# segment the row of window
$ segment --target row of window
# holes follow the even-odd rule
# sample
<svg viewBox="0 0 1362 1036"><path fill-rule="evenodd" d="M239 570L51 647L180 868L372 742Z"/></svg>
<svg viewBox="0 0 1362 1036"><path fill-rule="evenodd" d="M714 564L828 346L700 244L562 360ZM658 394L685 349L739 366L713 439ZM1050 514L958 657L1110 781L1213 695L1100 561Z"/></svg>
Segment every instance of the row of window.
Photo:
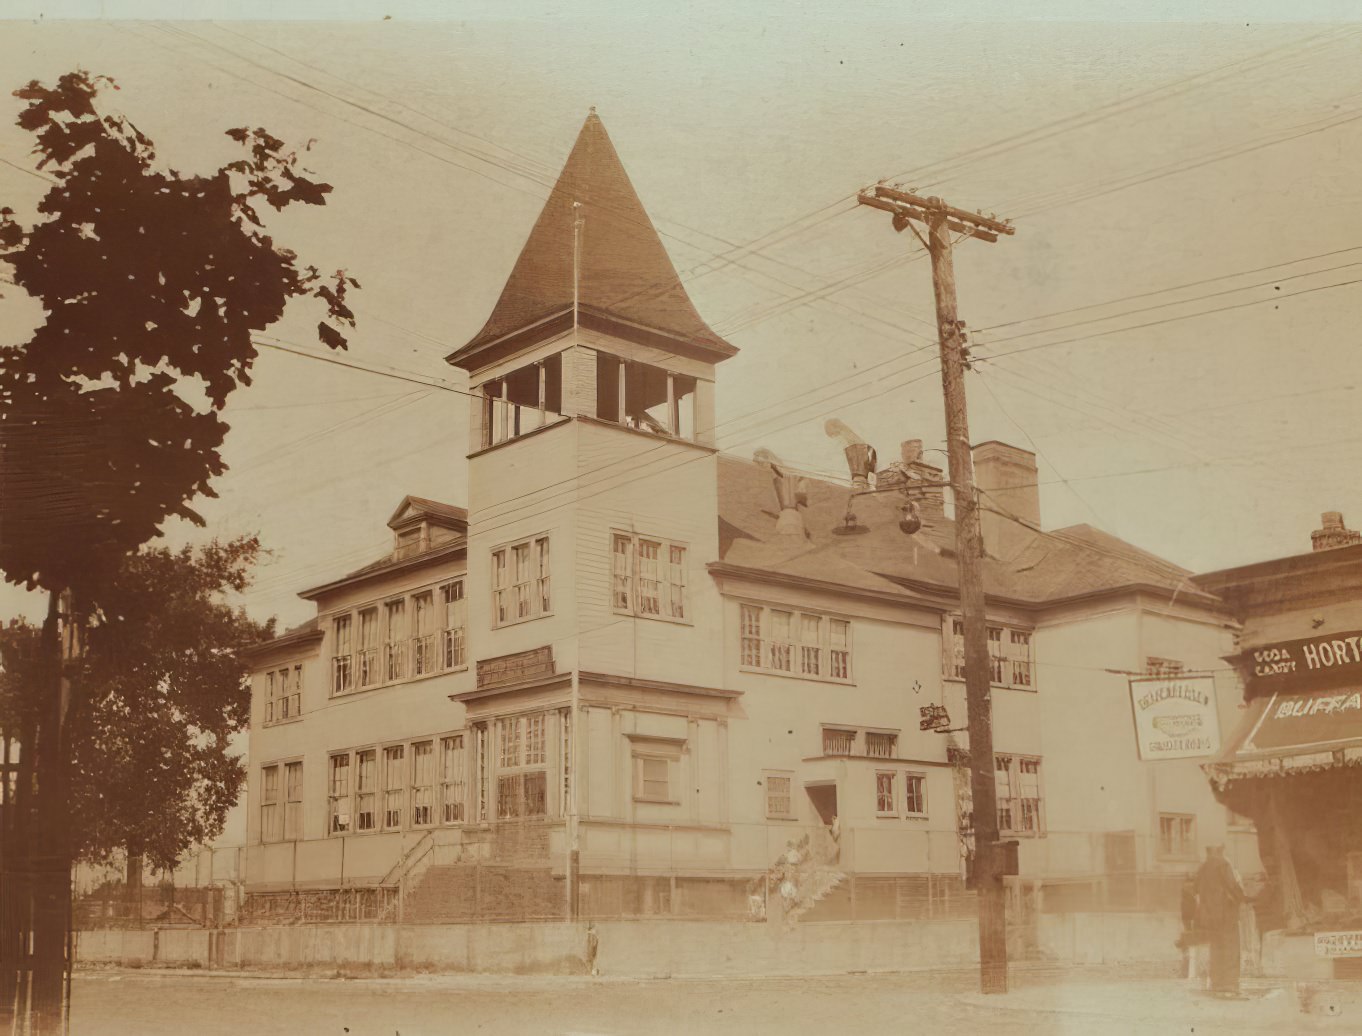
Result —
<svg viewBox="0 0 1362 1036"><path fill-rule="evenodd" d="M1031 690L1034 686L1032 650L1032 635L1030 631L1013 627L989 625L987 629L988 644L992 685ZM948 654L947 675L959 679L965 679L964 637L963 620L954 617L951 621L951 641Z"/></svg>
<svg viewBox="0 0 1362 1036"><path fill-rule="evenodd" d="M685 545L624 533L614 533L612 543L612 602L615 611L645 617L685 620L687 616L686 573L687 551Z"/></svg>
<svg viewBox="0 0 1362 1036"><path fill-rule="evenodd" d="M336 616L333 620L332 694L340 694L405 679L409 672L413 677L462 668L467 664L466 633L467 613L462 579L362 608L354 613Z"/></svg>
<svg viewBox="0 0 1362 1036"><path fill-rule="evenodd" d="M491 557L492 583L492 616L494 628L541 617L551 614L550 550L548 536L538 536L494 550Z"/></svg>
<svg viewBox="0 0 1362 1036"><path fill-rule="evenodd" d="M266 697L265 702L264 721L266 725L296 717L301 714L301 696L303 677L303 667L300 663L267 672L265 676Z"/></svg>
<svg viewBox="0 0 1362 1036"><path fill-rule="evenodd" d="M826 756L860 756L890 759L896 756L898 749L898 733L892 731L868 730L845 727L824 727L822 733L822 754Z"/></svg>
<svg viewBox="0 0 1362 1036"><path fill-rule="evenodd" d="M845 681L851 680L851 650L849 621L806 612L747 604L740 605L740 658L742 667L770 672Z"/></svg>

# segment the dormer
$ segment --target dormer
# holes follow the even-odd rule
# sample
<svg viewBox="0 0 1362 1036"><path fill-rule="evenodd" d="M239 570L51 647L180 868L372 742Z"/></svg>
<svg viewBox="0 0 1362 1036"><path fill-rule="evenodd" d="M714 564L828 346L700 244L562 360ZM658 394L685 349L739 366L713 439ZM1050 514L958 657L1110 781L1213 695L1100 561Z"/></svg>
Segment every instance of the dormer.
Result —
<svg viewBox="0 0 1362 1036"><path fill-rule="evenodd" d="M475 409L470 447L473 454L575 418L616 425L650 435L713 446L715 365L738 350L713 332L695 309L600 120L592 110L486 324L467 344L446 359L469 373L471 391L482 399Z"/></svg>
<svg viewBox="0 0 1362 1036"><path fill-rule="evenodd" d="M393 560L400 560L465 538L467 531L467 511L463 508L414 496L406 496L387 523L394 533Z"/></svg>

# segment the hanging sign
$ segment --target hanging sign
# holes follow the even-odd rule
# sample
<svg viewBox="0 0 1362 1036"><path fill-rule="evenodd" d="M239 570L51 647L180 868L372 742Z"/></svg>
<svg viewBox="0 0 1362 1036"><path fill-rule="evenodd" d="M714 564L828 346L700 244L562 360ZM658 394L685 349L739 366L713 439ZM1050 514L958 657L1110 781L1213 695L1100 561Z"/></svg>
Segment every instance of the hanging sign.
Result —
<svg viewBox="0 0 1362 1036"><path fill-rule="evenodd" d="M1220 735L1213 676L1178 676L1169 677L1132 678L1129 683L1140 760L1193 758L1213 755L1220 750Z"/></svg>
<svg viewBox="0 0 1362 1036"><path fill-rule="evenodd" d="M950 725L950 718L945 705L930 704L920 707L920 731L937 731L946 730Z"/></svg>
<svg viewBox="0 0 1362 1036"><path fill-rule="evenodd" d="M1350 931L1316 932L1314 938L1316 955L1324 957L1362 957L1362 931L1354 930Z"/></svg>

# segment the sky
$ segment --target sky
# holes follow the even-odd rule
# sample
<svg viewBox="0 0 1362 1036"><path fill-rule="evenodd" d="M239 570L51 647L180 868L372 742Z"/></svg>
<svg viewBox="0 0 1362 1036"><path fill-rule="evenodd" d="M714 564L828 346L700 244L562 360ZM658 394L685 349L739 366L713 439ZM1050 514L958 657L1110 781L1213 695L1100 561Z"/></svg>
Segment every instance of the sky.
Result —
<svg viewBox="0 0 1362 1036"><path fill-rule="evenodd" d="M232 4L239 13L353 14L355 21L60 22L54 13L156 17L168 4L16 4L4 9L33 18L0 25L0 202L30 215L42 193L9 89L80 67L114 76L122 89L106 98L155 140L168 164L203 171L236 157L224 130L247 123L311 148L307 165L336 188L327 205L275 219L276 238L322 269L344 268L362 283L349 361L399 378L317 360L316 311L301 303L265 337L313 356L263 348L252 386L234 394L219 498L199 502L207 528L168 527L169 543L258 533L271 554L244 604L289 626L312 614L296 593L371 561L390 546L386 520L406 493L465 504L466 379L441 359L480 329L590 106L596 108L702 315L742 351L719 368L719 443L739 456L765 446L806 471L844 474L839 448L822 432L825 417L838 416L890 458L903 438L944 446L929 267L917 242L853 200L857 190L884 178L1016 221L1015 237L962 243L955 254L960 307L979 361L968 380L972 439L1007 441L1037 452L1045 528L1088 522L1199 572L1307 550L1321 511L1339 510L1362 527L1357 404L1362 306L1362 25L1340 23L1348 4L1293 4L1299 23L1281 23L1282 5L1203 4L1194 23L1173 4L1021 5L1000 21L997 5L966 3L947 22L914 4L726 5ZM16 289L0 285L0 342L22 342L42 313ZM0 616L43 613L41 602L3 587ZM179 4L182 13L221 14L212 4Z"/></svg>

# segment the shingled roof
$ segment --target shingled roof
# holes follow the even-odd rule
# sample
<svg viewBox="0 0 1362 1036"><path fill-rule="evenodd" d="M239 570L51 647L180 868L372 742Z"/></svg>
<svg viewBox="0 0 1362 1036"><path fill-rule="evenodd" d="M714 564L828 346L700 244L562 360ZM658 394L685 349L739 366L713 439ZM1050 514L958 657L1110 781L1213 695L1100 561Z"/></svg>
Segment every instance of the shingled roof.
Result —
<svg viewBox="0 0 1362 1036"><path fill-rule="evenodd" d="M723 455L719 459L720 555L724 565L856 589L890 593L955 592L959 582L954 550L954 522L940 518L911 539L899 532L897 502L889 495L860 496L853 505L864 533L844 536L832 532L842 524L849 488L816 478L807 479L808 505L804 512L805 536L776 533L776 505L770 473L754 463ZM1088 525L1078 525L1035 534L1019 554L1005 562L989 556L982 563L986 593L993 597L1037 606L1087 595L1134 588L1150 588L1209 604L1217 600L1188 581L1191 572Z"/></svg>
<svg viewBox="0 0 1362 1036"><path fill-rule="evenodd" d="M508 336L572 313L574 298L574 223L580 217L577 306L580 315L609 318L680 341L716 360L736 354L737 349L714 333L698 314L629 179L599 117L593 111L585 121L574 146L487 322L474 338L447 358L450 363L472 370L482 362L489 347Z"/></svg>

